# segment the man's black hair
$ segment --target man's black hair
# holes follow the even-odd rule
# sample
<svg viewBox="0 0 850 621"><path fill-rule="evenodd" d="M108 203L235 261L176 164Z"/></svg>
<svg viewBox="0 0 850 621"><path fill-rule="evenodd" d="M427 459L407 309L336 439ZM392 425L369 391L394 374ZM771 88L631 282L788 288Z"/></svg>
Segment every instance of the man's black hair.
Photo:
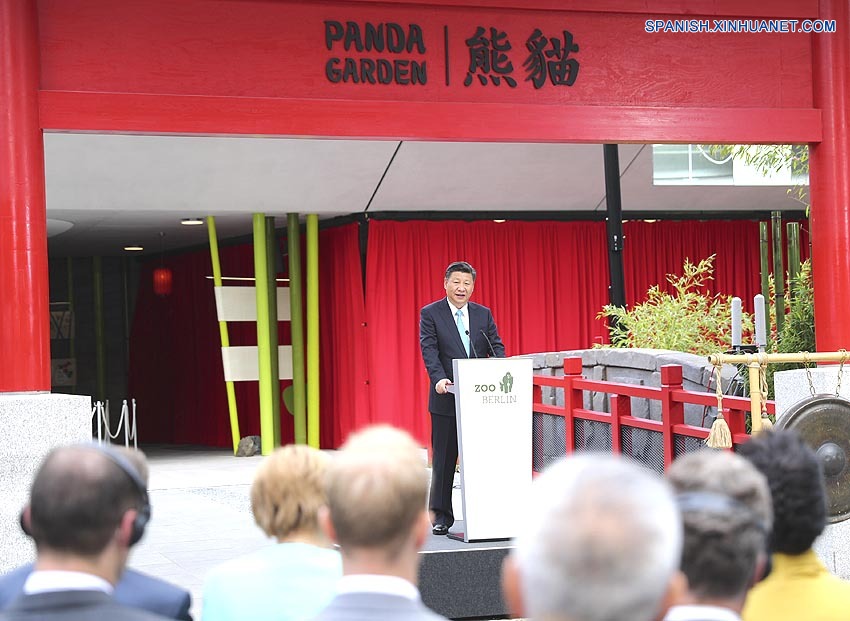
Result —
<svg viewBox="0 0 850 621"><path fill-rule="evenodd" d="M816 455L795 432L787 430L775 430L761 433L739 447L738 453L750 461L767 479L771 491L774 514L774 521L771 542L772 551L792 555L798 555L808 550L826 526L826 492L821 465Z"/></svg>
<svg viewBox="0 0 850 621"><path fill-rule="evenodd" d="M451 274L455 272L467 273L471 275L474 283L477 275L476 270L468 263L464 261L458 261L450 264L447 268L445 274L445 279L448 280Z"/></svg>

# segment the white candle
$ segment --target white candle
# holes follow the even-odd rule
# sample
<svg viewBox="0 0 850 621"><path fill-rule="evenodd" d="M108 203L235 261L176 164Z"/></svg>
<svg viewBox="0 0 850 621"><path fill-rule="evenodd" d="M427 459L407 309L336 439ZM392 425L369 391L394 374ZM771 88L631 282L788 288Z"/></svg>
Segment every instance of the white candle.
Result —
<svg viewBox="0 0 850 621"><path fill-rule="evenodd" d="M766 333L765 299L762 294L758 294L754 298L755 324L755 334L756 344L761 352L765 350L767 344Z"/></svg>
<svg viewBox="0 0 850 621"><path fill-rule="evenodd" d="M742 306L741 299L737 297L733 297L731 303L731 341L732 347L740 347L742 343Z"/></svg>

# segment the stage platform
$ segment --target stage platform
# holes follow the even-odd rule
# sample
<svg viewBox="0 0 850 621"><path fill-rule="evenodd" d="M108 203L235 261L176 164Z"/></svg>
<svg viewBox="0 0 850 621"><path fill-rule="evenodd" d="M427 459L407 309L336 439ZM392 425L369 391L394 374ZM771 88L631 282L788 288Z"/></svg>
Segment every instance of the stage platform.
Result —
<svg viewBox="0 0 850 621"><path fill-rule="evenodd" d="M466 543L443 536L430 535L420 555L422 560L420 568L419 586L424 603L437 613L451 619L470 619L474 618L489 619L503 618L509 615L501 595L500 581L502 561L510 550L511 541L503 541ZM464 526L463 521L456 521L450 532L463 532Z"/></svg>

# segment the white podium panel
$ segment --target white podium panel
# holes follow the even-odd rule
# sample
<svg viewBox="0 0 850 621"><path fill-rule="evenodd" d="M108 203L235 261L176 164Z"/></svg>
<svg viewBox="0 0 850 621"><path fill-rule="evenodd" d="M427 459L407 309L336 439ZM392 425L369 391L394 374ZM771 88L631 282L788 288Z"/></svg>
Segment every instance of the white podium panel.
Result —
<svg viewBox="0 0 850 621"><path fill-rule="evenodd" d="M525 507L532 480L532 360L527 358L454 359L454 386L459 453L461 466L461 495L465 529L463 541L472 541L514 538L520 531L522 511Z"/></svg>

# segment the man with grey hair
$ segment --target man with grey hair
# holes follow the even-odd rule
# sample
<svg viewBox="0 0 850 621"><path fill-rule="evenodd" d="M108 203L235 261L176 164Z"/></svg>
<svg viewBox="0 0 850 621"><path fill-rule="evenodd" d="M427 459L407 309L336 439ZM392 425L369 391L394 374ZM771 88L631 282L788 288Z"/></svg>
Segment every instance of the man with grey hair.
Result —
<svg viewBox="0 0 850 621"><path fill-rule="evenodd" d="M766 478L747 460L731 452L705 449L679 457L668 470L667 477L675 490L684 525L684 541L681 568L688 581L688 588L679 602L668 611L665 621L738 621L749 589L763 576L767 561L767 542L772 522L771 496Z"/></svg>
<svg viewBox="0 0 850 621"><path fill-rule="evenodd" d="M506 559L503 569L503 585L506 602L516 615L542 621L654 621L661 618L669 604L684 587L684 579L678 571L682 539L680 516L668 484L659 476L633 462L612 455L586 454L567 458L549 468L534 482L529 517L511 555Z"/></svg>
<svg viewBox="0 0 850 621"><path fill-rule="evenodd" d="M353 434L329 464L327 479L327 507L319 512L320 523L330 540L339 544L344 572L336 594L327 607L316 617L317 621L446 621L423 605L417 586L419 553L432 526L427 508L428 476L420 448L406 432L387 426L375 426Z"/></svg>

